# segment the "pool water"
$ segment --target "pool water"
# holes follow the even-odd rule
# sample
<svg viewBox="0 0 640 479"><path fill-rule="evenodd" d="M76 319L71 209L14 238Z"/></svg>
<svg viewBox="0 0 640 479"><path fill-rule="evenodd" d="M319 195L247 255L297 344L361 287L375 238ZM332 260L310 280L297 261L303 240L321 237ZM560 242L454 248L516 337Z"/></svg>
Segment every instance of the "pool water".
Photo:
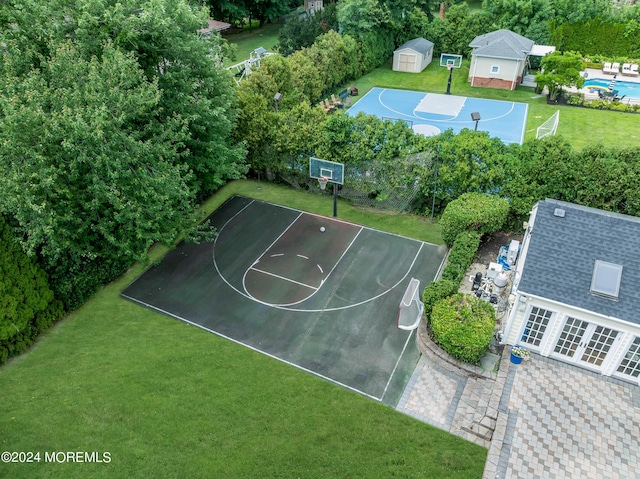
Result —
<svg viewBox="0 0 640 479"><path fill-rule="evenodd" d="M629 82L616 79L614 90L618 90L618 96L625 96L628 98L636 98L640 99L640 83ZM612 79L587 79L582 88L590 86L593 87L600 87L608 89Z"/></svg>

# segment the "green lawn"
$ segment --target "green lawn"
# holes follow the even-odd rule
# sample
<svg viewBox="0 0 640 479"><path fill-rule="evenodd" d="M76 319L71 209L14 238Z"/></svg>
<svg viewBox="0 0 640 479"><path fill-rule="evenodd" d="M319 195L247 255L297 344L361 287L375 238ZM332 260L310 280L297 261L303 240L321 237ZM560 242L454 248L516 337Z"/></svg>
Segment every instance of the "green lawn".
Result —
<svg viewBox="0 0 640 479"><path fill-rule="evenodd" d="M254 28L253 32L245 31L239 33L224 35L228 42L236 45L235 59L225 59L222 66L227 67L245 60L249 58L250 52L259 47L263 47L269 51L273 51L273 47L278 43L278 34L280 27L279 23L266 24L261 28Z"/></svg>
<svg viewBox="0 0 640 479"><path fill-rule="evenodd" d="M206 478L360 478L399 477L468 479L481 477L487 451L349 391L209 333L121 299L118 293L144 270L138 264L118 280L106 286L87 303L43 335L29 351L0 367L2 407L0 414L0 450L41 452L40 464L0 464L0 477L27 478L201 477ZM205 204L205 211L211 211L233 194L243 194L326 214L331 212L331 198L248 181L234 181ZM408 215L389 216L359 211L340 204L339 216L373 226L426 239L439 240L439 230L422 219ZM58 451L110 452L110 463L44 463L44 454ZM167 249L153 248L152 261L158 259Z"/></svg>

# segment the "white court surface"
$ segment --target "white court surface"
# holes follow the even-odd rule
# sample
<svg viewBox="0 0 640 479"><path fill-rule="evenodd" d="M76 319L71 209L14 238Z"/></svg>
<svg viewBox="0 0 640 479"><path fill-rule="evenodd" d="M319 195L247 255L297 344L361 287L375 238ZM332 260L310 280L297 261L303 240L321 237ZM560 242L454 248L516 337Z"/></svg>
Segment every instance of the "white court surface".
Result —
<svg viewBox="0 0 640 479"><path fill-rule="evenodd" d="M458 116L464 105L467 98L456 96L432 93L428 93L421 101L415 109L416 112L421 112L447 116Z"/></svg>

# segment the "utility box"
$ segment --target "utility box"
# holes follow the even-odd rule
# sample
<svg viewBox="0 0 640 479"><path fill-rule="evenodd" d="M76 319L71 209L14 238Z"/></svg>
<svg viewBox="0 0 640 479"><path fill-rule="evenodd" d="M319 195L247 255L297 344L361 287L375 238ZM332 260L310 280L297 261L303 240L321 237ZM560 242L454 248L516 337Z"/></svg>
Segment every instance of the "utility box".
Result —
<svg viewBox="0 0 640 479"><path fill-rule="evenodd" d="M517 259L518 254L520 245L519 241L516 240L512 240L508 249L507 256L507 260L510 265L514 265Z"/></svg>

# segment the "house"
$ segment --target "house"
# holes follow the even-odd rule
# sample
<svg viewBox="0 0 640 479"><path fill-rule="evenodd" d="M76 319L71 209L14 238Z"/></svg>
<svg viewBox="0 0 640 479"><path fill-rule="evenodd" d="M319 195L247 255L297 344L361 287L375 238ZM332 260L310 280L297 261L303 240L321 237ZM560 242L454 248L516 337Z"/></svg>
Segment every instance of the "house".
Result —
<svg viewBox="0 0 640 479"><path fill-rule="evenodd" d="M502 336L502 344L519 344L541 355L569 363L604 375L638 383L640 368L640 218L613 213L560 201L547 199L539 202L532 209L515 269L508 318Z"/></svg>
<svg viewBox="0 0 640 479"><path fill-rule="evenodd" d="M214 32L214 31L219 32L230 28L231 24L224 22L208 19L207 22L207 27L202 28L197 31L200 35L208 35Z"/></svg>
<svg viewBox="0 0 640 479"><path fill-rule="evenodd" d="M304 0L304 8L305 12L312 13L314 13L323 9L323 0Z"/></svg>
<svg viewBox="0 0 640 479"><path fill-rule="evenodd" d="M434 44L426 39L420 37L409 41L399 47L394 51L393 62L393 71L419 73L425 69L432 61L433 55Z"/></svg>
<svg viewBox="0 0 640 479"><path fill-rule="evenodd" d="M472 48L469 78L471 86L496 88L512 90L521 82L525 68L528 64L528 58L534 46L534 41L508 30L497 30L477 37L468 45Z"/></svg>

